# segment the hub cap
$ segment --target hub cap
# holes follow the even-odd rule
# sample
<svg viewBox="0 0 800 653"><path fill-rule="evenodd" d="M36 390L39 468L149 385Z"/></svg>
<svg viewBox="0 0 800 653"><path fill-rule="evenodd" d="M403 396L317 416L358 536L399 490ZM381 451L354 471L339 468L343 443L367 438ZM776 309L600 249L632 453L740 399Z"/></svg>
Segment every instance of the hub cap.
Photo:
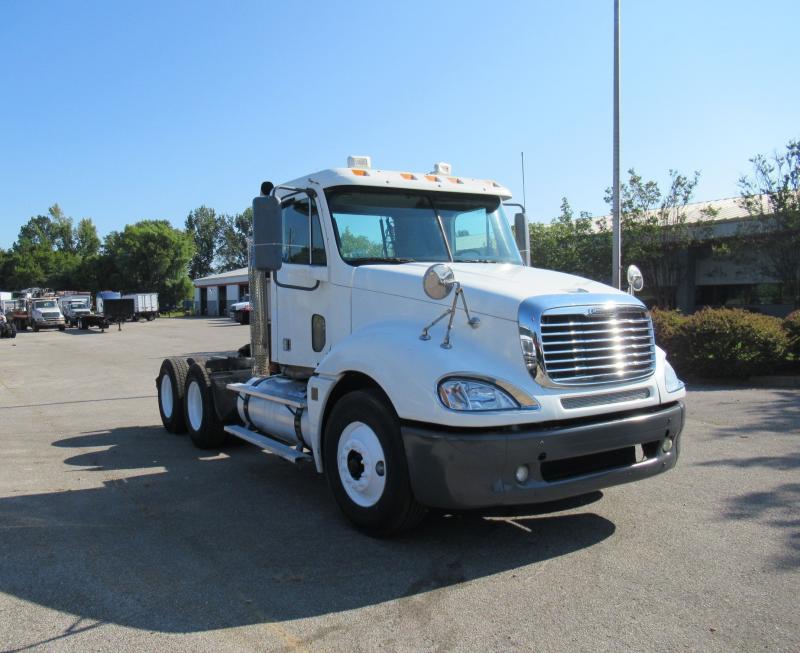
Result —
<svg viewBox="0 0 800 653"><path fill-rule="evenodd" d="M197 381L192 381L189 385L186 396L187 404L187 413L192 429L196 432L200 431L202 424L203 412L202 395Z"/></svg>
<svg viewBox="0 0 800 653"><path fill-rule="evenodd" d="M362 507L371 507L379 501L385 489L387 472L383 449L377 436L371 428L362 422L353 422L345 428L339 440L337 451L338 471L343 486L348 496L353 502Z"/></svg>
<svg viewBox="0 0 800 653"><path fill-rule="evenodd" d="M163 374L160 384L160 397L162 412L167 419L171 418L173 411L173 399L172 384L168 374Z"/></svg>

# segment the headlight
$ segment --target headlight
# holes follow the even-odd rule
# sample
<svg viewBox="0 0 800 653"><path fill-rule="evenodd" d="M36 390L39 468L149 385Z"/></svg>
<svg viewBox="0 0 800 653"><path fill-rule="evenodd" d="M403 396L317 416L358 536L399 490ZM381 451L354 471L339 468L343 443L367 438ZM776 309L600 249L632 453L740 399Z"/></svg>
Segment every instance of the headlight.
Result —
<svg viewBox="0 0 800 653"><path fill-rule="evenodd" d="M441 402L448 408L459 411L480 411L517 409L521 406L507 393L502 389L488 382L464 378L448 378L439 384L438 392Z"/></svg>
<svg viewBox="0 0 800 653"><path fill-rule="evenodd" d="M522 350L524 362L528 370L533 373L535 370L537 362L536 350L534 340L529 330L520 328L520 342Z"/></svg>
<svg viewBox="0 0 800 653"><path fill-rule="evenodd" d="M665 387L668 392L672 393L684 388L685 384L679 379L674 369L669 363L665 361L665 370L664 374L665 378Z"/></svg>

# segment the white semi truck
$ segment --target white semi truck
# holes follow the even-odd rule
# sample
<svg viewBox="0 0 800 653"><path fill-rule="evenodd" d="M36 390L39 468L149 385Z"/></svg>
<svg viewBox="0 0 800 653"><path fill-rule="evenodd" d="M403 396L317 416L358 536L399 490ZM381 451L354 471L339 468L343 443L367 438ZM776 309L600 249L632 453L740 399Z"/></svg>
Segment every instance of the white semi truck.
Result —
<svg viewBox="0 0 800 653"><path fill-rule="evenodd" d="M631 294L583 278L525 266L503 210L511 192L494 181L457 176L443 163L430 173L373 170L367 157L349 159L347 168L329 169L276 186L266 181L254 203L254 241L250 267L251 341L237 356L165 359L156 380L161 418L167 431L187 431L199 448L218 448L228 435L241 438L292 462L308 461L325 476L340 508L356 526L371 533L392 534L416 524L429 508L457 510L547 502L657 475L676 465L684 416L684 387L656 344L647 308Z"/></svg>

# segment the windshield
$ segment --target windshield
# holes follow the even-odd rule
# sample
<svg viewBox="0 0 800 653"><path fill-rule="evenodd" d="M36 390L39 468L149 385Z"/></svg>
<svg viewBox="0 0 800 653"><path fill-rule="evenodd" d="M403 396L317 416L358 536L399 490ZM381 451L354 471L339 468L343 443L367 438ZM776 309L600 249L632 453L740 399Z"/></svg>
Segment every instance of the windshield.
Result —
<svg viewBox="0 0 800 653"><path fill-rule="evenodd" d="M491 196L388 190L342 188L330 190L327 194L337 245L344 261L355 265L367 263L423 261L428 262L477 262L522 264L499 198Z"/></svg>
<svg viewBox="0 0 800 653"><path fill-rule="evenodd" d="M42 300L40 301L35 301L33 304L34 307L38 309L47 308L56 308L56 302L53 300Z"/></svg>
<svg viewBox="0 0 800 653"><path fill-rule="evenodd" d="M87 309L89 306L89 299L83 299L81 300L73 300L67 303L73 310L78 309Z"/></svg>

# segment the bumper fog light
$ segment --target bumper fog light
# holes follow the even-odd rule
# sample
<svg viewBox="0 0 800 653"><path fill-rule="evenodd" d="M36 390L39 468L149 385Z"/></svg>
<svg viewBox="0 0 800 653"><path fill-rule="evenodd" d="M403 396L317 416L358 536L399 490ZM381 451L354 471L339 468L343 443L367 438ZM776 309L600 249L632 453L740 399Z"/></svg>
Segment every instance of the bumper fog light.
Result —
<svg viewBox="0 0 800 653"><path fill-rule="evenodd" d="M528 479L529 475L529 469L527 465L521 465L516 469L515 476L517 482L521 484L525 483Z"/></svg>
<svg viewBox="0 0 800 653"><path fill-rule="evenodd" d="M672 438L666 437L662 444L662 451L666 453L670 451L671 450L673 446L673 442Z"/></svg>

